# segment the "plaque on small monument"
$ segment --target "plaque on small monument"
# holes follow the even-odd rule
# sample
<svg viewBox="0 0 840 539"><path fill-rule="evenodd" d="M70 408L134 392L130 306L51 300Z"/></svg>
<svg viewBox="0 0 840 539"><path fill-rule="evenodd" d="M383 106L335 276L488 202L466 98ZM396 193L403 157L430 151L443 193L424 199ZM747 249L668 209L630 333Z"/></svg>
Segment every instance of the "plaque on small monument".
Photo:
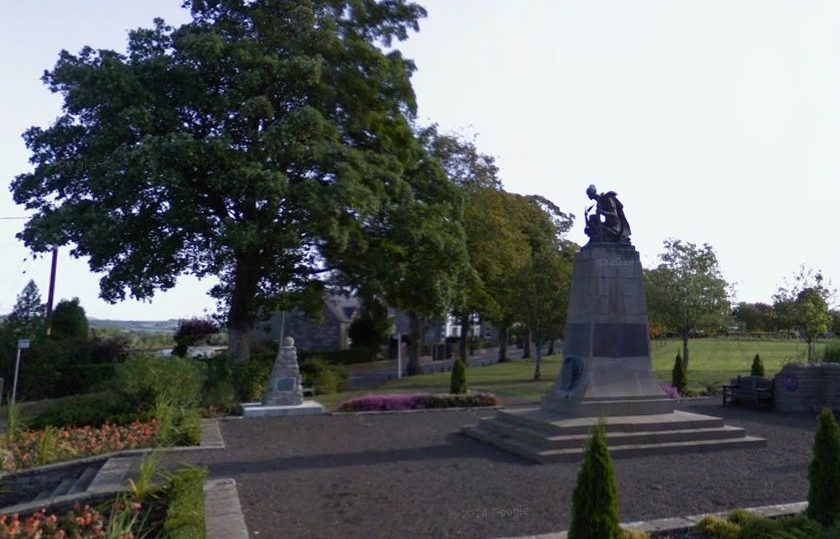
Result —
<svg viewBox="0 0 840 539"><path fill-rule="evenodd" d="M281 378L277 380L275 387L276 391L283 392L289 391L293 391L295 386L296 380L295 378Z"/></svg>

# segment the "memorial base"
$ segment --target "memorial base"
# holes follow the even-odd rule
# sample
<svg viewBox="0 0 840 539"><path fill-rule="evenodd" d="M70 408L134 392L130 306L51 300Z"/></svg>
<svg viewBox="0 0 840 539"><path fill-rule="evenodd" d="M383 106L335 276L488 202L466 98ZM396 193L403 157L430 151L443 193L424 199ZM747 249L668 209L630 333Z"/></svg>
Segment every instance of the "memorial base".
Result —
<svg viewBox="0 0 840 539"><path fill-rule="evenodd" d="M258 402L246 403L242 404L243 412L243 416L247 418L252 417L298 416L305 415L319 415L325 413L323 406L315 401L305 401L301 404L297 405L264 405Z"/></svg>

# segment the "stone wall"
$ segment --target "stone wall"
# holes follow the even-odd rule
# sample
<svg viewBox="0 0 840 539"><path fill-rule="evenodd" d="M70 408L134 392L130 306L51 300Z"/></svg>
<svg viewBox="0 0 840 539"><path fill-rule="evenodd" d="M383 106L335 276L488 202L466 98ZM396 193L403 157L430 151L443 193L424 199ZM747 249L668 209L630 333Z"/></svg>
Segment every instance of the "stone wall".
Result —
<svg viewBox="0 0 840 539"><path fill-rule="evenodd" d="M775 378L774 406L776 410L787 412L816 412L827 406L840 411L840 364L821 363L808 365L802 364L785 365Z"/></svg>

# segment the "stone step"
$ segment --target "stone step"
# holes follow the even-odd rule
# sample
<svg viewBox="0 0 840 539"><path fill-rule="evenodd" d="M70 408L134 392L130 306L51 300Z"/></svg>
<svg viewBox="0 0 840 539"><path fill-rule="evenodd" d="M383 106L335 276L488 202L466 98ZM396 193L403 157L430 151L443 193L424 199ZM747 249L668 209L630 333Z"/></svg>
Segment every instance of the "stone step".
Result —
<svg viewBox="0 0 840 539"><path fill-rule="evenodd" d="M609 450L612 457L621 457L690 452L705 451L732 448L755 447L762 447L766 445L766 440L750 436L740 436L736 438L719 438L671 442L610 445ZM502 449L538 463L580 461L584 450L583 446L575 448L548 449L521 439L505 435L488 429L483 425L464 428L464 433L483 442L492 444Z"/></svg>
<svg viewBox="0 0 840 539"><path fill-rule="evenodd" d="M74 494L81 493L87 490L88 487L98 472L100 468L99 466L88 466L83 472L74 482L67 494Z"/></svg>
<svg viewBox="0 0 840 539"><path fill-rule="evenodd" d="M53 498L67 494L74 483L76 479L64 479L59 484L52 492L50 496Z"/></svg>
<svg viewBox="0 0 840 539"><path fill-rule="evenodd" d="M725 426L722 418L681 411L675 411L671 413L630 416L610 416L605 419L605 429L606 433L619 432L646 432L666 430L683 430L701 428L717 428ZM594 426L600 421L600 417L570 417L536 408L528 409L500 410L495 418L483 418L482 423L495 420L517 424L545 432L549 436L584 434L589 434Z"/></svg>
<svg viewBox="0 0 840 539"><path fill-rule="evenodd" d="M607 440L608 446L649 444L698 440L721 439L743 437L745 433L743 428L724 425L719 427L711 427L631 432L620 431L616 432L607 432ZM548 449L582 448L591 434L549 435L543 430L535 429L528 426L501 421L483 421L480 426L497 433L519 439L530 444Z"/></svg>
<svg viewBox="0 0 840 539"><path fill-rule="evenodd" d="M131 471L138 468L141 457L112 457L107 460L103 466L99 469L86 490L93 493L103 491L118 490L124 488Z"/></svg>

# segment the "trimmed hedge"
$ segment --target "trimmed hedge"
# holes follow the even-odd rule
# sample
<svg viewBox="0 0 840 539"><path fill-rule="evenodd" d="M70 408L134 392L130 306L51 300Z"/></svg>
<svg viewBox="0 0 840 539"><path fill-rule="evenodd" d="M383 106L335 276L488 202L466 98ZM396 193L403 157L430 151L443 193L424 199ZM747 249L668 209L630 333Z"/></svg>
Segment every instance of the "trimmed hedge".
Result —
<svg viewBox="0 0 840 539"><path fill-rule="evenodd" d="M500 406L500 401L495 395L487 393L478 393L463 395L446 394L438 395L408 394L374 394L356 398L340 403L338 410L342 412L390 411L475 407Z"/></svg>

